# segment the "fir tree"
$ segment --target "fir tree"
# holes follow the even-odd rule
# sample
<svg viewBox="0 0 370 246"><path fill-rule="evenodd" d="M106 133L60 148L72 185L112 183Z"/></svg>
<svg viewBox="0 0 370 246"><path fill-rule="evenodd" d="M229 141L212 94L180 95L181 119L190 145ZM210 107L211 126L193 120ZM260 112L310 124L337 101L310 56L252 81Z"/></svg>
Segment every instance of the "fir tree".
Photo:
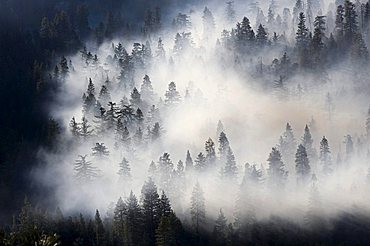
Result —
<svg viewBox="0 0 370 246"><path fill-rule="evenodd" d="M332 173L332 165L330 151L328 140L324 136L321 141L320 144L320 155L319 160L320 158L320 164L321 164L323 169L323 173L327 175Z"/></svg>
<svg viewBox="0 0 370 246"><path fill-rule="evenodd" d="M131 174L131 169L129 163L126 158L123 158L121 162L119 164L119 170L117 174L119 175L119 180L122 182L126 182L130 181L132 177Z"/></svg>
<svg viewBox="0 0 370 246"><path fill-rule="evenodd" d="M227 245L227 233L228 231L227 220L221 208L220 211L218 218L215 222L215 223L213 231L213 238L215 245Z"/></svg>
<svg viewBox="0 0 370 246"><path fill-rule="evenodd" d="M79 136L79 128L78 124L75 119L75 117L72 117L72 118L69 124L71 133L72 133L72 135L76 137L77 136Z"/></svg>
<svg viewBox="0 0 370 246"><path fill-rule="evenodd" d="M125 244L128 245L138 245L142 240L142 229L144 224L143 215L142 211L139 205L136 197L133 193L132 190L126 202L126 223Z"/></svg>
<svg viewBox="0 0 370 246"><path fill-rule="evenodd" d="M230 146L228 139L225 133L223 132L221 132L218 139L219 145L218 149L221 162L226 160L227 152Z"/></svg>
<svg viewBox="0 0 370 246"><path fill-rule="evenodd" d="M100 214L98 210L96 210L94 225L95 225L94 229L95 235L95 242L97 246L104 245L106 245L106 241L105 230L103 223L101 219Z"/></svg>
<svg viewBox="0 0 370 246"><path fill-rule="evenodd" d="M90 182L100 176L99 174L100 170L93 166L91 161L87 161L86 156L87 158L87 155L81 156L83 155L79 155L79 159L76 160L74 165L75 177L78 181L83 182Z"/></svg>
<svg viewBox="0 0 370 246"><path fill-rule="evenodd" d="M257 45L260 45L258 46L263 47L267 45L268 43L268 37L267 33L262 25L263 24L260 24L257 31L256 40Z"/></svg>
<svg viewBox="0 0 370 246"><path fill-rule="evenodd" d="M194 167L196 171L201 172L205 171L206 167L206 158L202 152L200 152L197 157L195 161L195 163Z"/></svg>
<svg viewBox="0 0 370 246"><path fill-rule="evenodd" d="M83 138L87 138L87 137L91 136L91 135L93 131L94 130L90 130L91 126L91 125L88 124L88 119L87 121L86 117L82 117L82 121L81 125L79 129L79 135L83 137Z"/></svg>
<svg viewBox="0 0 370 246"><path fill-rule="evenodd" d="M118 238L119 242L123 243L124 241L125 232L126 226L125 228L126 214L127 210L126 205L122 199L121 197L120 197L117 202L114 210L113 227L114 232L116 237Z"/></svg>
<svg viewBox="0 0 370 246"><path fill-rule="evenodd" d="M281 155L279 151L275 148L272 148L272 152L271 152L267 161L269 166L268 170L270 185L273 187L280 189L284 186L288 173L289 172L285 171L284 164L281 159Z"/></svg>
<svg viewBox="0 0 370 246"><path fill-rule="evenodd" d="M92 154L93 156L100 157L109 156L109 152L107 148L104 144L105 143L96 143L94 147L92 149L93 153Z"/></svg>
<svg viewBox="0 0 370 246"><path fill-rule="evenodd" d="M298 147L296 154L296 160L295 158L296 168L297 182L300 186L301 185L305 184L310 176L311 166L310 168L309 160L307 154L306 149L301 143Z"/></svg>
<svg viewBox="0 0 370 246"><path fill-rule="evenodd" d="M178 104L180 102L181 98L179 93L176 89L176 85L175 82L171 82L168 86L168 89L165 94L165 101L166 105L170 105L169 106Z"/></svg>
<svg viewBox="0 0 370 246"><path fill-rule="evenodd" d="M143 185L141 193L142 193L142 205L143 215L147 237L148 243L153 246L155 242L155 230L159 224L160 216L160 201L156 186L151 178Z"/></svg>
<svg viewBox="0 0 370 246"><path fill-rule="evenodd" d="M205 201L204 194L200 186L199 182L197 182L192 192L191 201L191 206L190 211L192 222L193 227L195 230L197 235L199 236L200 231L205 222L206 217L205 206Z"/></svg>
<svg viewBox="0 0 370 246"><path fill-rule="evenodd" d="M225 168L224 166L223 171L223 177L229 179L231 179L235 181L237 177L237 167L234 154L233 153L230 147L229 147L227 152Z"/></svg>
<svg viewBox="0 0 370 246"><path fill-rule="evenodd" d="M193 170L193 160L190 154L190 151L188 150L186 155L185 166L185 170L188 172Z"/></svg>
<svg viewBox="0 0 370 246"><path fill-rule="evenodd" d="M307 48L308 43L308 39L309 33L305 23L306 19L304 14L302 11L299 15L299 19L298 26L296 34L296 41L298 49L302 51L303 50L306 48Z"/></svg>
<svg viewBox="0 0 370 246"><path fill-rule="evenodd" d="M208 165L213 166L216 160L216 156L215 145L212 139L210 138L206 141L205 146L206 160L208 164Z"/></svg>
<svg viewBox="0 0 370 246"><path fill-rule="evenodd" d="M313 146L313 141L314 143L310 130L310 128L306 125L304 130L304 134L302 138L302 143L303 147L305 147L308 156L311 162L313 162L316 160L317 156L316 150L315 150Z"/></svg>

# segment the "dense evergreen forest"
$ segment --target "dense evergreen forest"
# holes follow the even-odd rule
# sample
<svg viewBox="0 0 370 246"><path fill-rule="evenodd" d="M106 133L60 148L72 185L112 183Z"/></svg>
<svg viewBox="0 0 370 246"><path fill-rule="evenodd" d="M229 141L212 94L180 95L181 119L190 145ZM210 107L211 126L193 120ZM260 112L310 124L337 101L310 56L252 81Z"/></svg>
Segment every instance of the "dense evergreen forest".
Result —
<svg viewBox="0 0 370 246"><path fill-rule="evenodd" d="M3 109L0 125L0 245L323 245L363 245L369 243L370 217L370 107L370 68L368 47L370 40L370 2L364 0L350 1L291 0L241 1L111 0L107 1L8 0L0 2L0 90Z"/></svg>

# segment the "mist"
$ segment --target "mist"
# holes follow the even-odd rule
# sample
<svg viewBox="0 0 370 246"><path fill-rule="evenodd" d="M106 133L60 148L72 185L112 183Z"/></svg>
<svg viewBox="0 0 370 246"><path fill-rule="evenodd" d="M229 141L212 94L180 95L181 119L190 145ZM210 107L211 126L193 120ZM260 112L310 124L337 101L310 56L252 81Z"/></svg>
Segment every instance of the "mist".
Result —
<svg viewBox="0 0 370 246"><path fill-rule="evenodd" d="M255 217L256 221L264 221L276 215L303 226L310 211L329 221L344 212L359 211L368 214L370 208L368 171L369 167L368 150L369 139L366 127L369 88L368 63L360 65L344 55L322 69L303 70L300 64L300 56L295 44L296 26L292 16L286 31L282 25L265 23L269 41L265 45L233 50L228 45L222 30L230 31L246 16L250 21L250 25L256 33L259 25L256 21L257 15L248 2L234 1L235 22L226 13L226 4L221 1L208 1L194 5L177 7L169 11L168 22L158 30L145 35L118 35L97 45L91 40L85 41L85 49L65 57L69 70L63 75L58 58L55 62L59 68L58 81L60 88L48 106L49 115L60 124L61 132L55 153L40 148L39 155L48 165L34 171L34 180L55 190L56 205L66 214L86 213L92 215L97 208L103 214L109 216L119 198L128 199L131 189L139 198L143 187L149 177L154 180L159 193L163 190L169 198L174 211L184 224L191 220L190 206L194 187L198 182L204 194L207 223L203 226L211 230L221 208L229 222L249 216ZM296 168L297 148L302 143L306 124L312 136L312 153L307 152L310 167L301 182ZM268 159L273 147L279 149L287 174L280 186L273 185ZM235 159L235 173L230 177L224 174L228 157L220 149L220 132L225 133ZM216 158L213 162L206 161L207 169L197 170L195 161L200 152L206 154L205 143L210 137L213 141ZM82 155L96 170L96 175L82 180L76 173L76 160L81 160ZM273 59L281 59L286 53L292 64L284 76L273 73ZM273 11L283 17L283 8L289 8L293 16L294 1L281 1ZM72 131L71 120L74 116L77 131L81 133L83 116L87 119L91 132L84 135ZM205 6L213 13L214 25L208 33L203 13ZM178 12L188 14L190 24L168 24L177 17ZM94 84L94 103L86 109L89 81ZM142 88L145 75L149 76L153 90L148 98ZM171 163L169 170L161 171L160 159L168 152ZM120 164L124 158L128 161L130 177L122 178ZM324 160L321 141L327 138L330 148L328 158ZM284 140L287 132L295 134L288 149L283 146L280 137ZM117 129L118 118L129 133L124 140ZM257 9L267 15L271 2L262 1ZM326 1L319 10L324 16L329 11L335 12ZM329 46L329 35L335 31L332 27L326 27L324 45ZM195 167L191 170L185 164L188 149ZM125 105L133 108L133 115L122 114ZM172 81L178 94L166 94ZM274 32L285 37L273 43ZM150 163L154 161L158 171L150 172ZM92 149L101 143L107 148L99 151ZM330 172L325 171L325 161L330 159ZM338 50L325 53L325 57L333 57ZM110 94L100 95L103 84ZM137 120L138 108L143 112L143 119ZM179 171L184 175L184 183L179 184ZM131 96L135 87L141 99ZM177 170L181 159L185 170ZM111 118L107 117L110 107L114 108ZM159 38L163 44L163 51L158 48ZM118 49L124 49L127 54L119 53ZM142 136L135 135L140 127ZM132 64L125 63L129 56ZM310 57L310 51L303 54ZM152 104L156 110L151 112ZM292 130L286 129L288 123Z"/></svg>

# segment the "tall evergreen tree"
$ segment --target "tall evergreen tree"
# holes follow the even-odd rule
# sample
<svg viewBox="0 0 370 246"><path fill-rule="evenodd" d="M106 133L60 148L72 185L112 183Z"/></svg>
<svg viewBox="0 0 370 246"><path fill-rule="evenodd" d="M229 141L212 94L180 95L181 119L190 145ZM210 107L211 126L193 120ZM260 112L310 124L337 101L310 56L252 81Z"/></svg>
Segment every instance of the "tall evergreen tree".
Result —
<svg viewBox="0 0 370 246"><path fill-rule="evenodd" d="M304 185L308 180L308 179L310 176L311 166L310 168L309 160L307 155L306 148L301 144L300 144L297 149L295 162L296 164L296 169L297 181L298 185Z"/></svg>
<svg viewBox="0 0 370 246"><path fill-rule="evenodd" d="M269 166L268 170L269 178L270 185L274 188L280 189L284 187L285 181L288 175L288 171L285 171L284 164L281 159L281 156L280 151L275 148L272 148L272 152L271 152L267 161Z"/></svg>
<svg viewBox="0 0 370 246"><path fill-rule="evenodd" d="M146 239L149 245L155 245L155 230L159 224L160 216L160 201L159 196L157 191L157 187L150 177L149 180L145 182L141 192L142 194L142 203L143 215L145 227L145 231L147 235Z"/></svg>
<svg viewBox="0 0 370 246"><path fill-rule="evenodd" d="M81 156L83 155L79 155L79 159L76 160L74 169L75 171L75 177L78 181L83 182L90 182L99 177L99 169L93 166L91 161L87 161L86 156L87 158L87 155Z"/></svg>
<svg viewBox="0 0 370 246"><path fill-rule="evenodd" d="M324 136L321 141L320 144L320 163L322 166L323 173L327 175L332 173L333 169L332 168L332 163L331 158L329 145L328 141Z"/></svg>
<svg viewBox="0 0 370 246"><path fill-rule="evenodd" d="M195 230L197 235L199 236L200 231L205 222L206 217L205 204L205 200L203 191L200 186L199 182L197 182L192 192L191 201L191 206L190 211L192 222L193 227Z"/></svg>
<svg viewBox="0 0 370 246"><path fill-rule="evenodd" d="M193 160L190 154L190 151L188 150L186 155L185 166L185 170L188 172L193 170Z"/></svg>
<svg viewBox="0 0 370 246"><path fill-rule="evenodd" d="M180 94L179 93L176 89L176 85L175 82L172 82L168 85L168 89L165 94L165 101L166 105L170 105L169 106L178 104L180 102L181 98Z"/></svg>

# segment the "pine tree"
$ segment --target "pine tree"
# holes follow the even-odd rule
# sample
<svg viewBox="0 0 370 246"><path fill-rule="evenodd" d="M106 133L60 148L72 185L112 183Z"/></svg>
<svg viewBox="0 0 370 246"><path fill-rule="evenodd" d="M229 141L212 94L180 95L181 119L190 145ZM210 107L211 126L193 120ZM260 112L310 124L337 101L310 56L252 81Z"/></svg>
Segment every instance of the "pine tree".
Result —
<svg viewBox="0 0 370 246"><path fill-rule="evenodd" d="M190 154L190 151L188 150L186 155L185 166L185 170L188 172L193 170L193 160Z"/></svg>
<svg viewBox="0 0 370 246"><path fill-rule="evenodd" d="M130 102L133 107L140 107L141 103L142 103L141 96L137 89L136 88L135 86L130 95L131 99L130 97Z"/></svg>
<svg viewBox="0 0 370 246"><path fill-rule="evenodd" d="M218 139L219 145L218 149L221 162L225 161L227 156L227 152L230 146L228 139L225 133L223 132L221 132Z"/></svg>
<svg viewBox="0 0 370 246"><path fill-rule="evenodd" d="M68 77L69 72L69 68L67 59L63 56L62 57L59 64L60 70L60 74L62 79L66 79L67 75Z"/></svg>
<svg viewBox="0 0 370 246"><path fill-rule="evenodd" d="M321 164L323 169L323 173L327 175L332 173L332 165L330 151L328 140L324 136L321 141L320 144L320 155L319 160L320 158L320 164Z"/></svg>
<svg viewBox="0 0 370 246"><path fill-rule="evenodd" d="M162 193L159 202L159 213L161 217L165 216L169 216L172 212L173 213L170 202L164 191L162 189Z"/></svg>
<svg viewBox="0 0 370 246"><path fill-rule="evenodd" d="M192 222L193 227L195 230L197 235L199 236L200 231L205 222L206 217L205 206L205 201L204 194L200 186L199 182L197 182L192 192L191 201L191 206L190 211Z"/></svg>
<svg viewBox="0 0 370 246"><path fill-rule="evenodd" d="M322 52L324 48L324 44L323 40L325 39L325 27L326 25L325 16L318 16L315 18L314 25L314 33L311 44L314 57L314 61L318 68L320 68L321 62L322 56L321 58Z"/></svg>
<svg viewBox="0 0 370 246"><path fill-rule="evenodd" d="M128 245L138 245L142 240L142 229L144 224L142 211L139 205L136 197L133 193L132 190L126 202L126 223L125 244Z"/></svg>
<svg viewBox="0 0 370 246"><path fill-rule="evenodd" d="M203 35L204 39L208 40L209 36L213 34L215 29L215 23L213 15L211 11L206 7L205 6L203 13L202 20L203 18Z"/></svg>
<svg viewBox="0 0 370 246"><path fill-rule="evenodd" d="M105 143L96 143L94 147L92 149L93 153L92 154L93 156L100 157L109 156L109 152L107 148L104 144Z"/></svg>
<svg viewBox="0 0 370 246"><path fill-rule="evenodd" d="M230 147L229 147L227 152L225 168L224 166L223 171L223 177L229 179L236 181L237 175L237 167L234 154L233 153Z"/></svg>
<svg viewBox="0 0 370 246"><path fill-rule="evenodd" d="M226 7L226 12L225 10L226 17L229 23L234 23L236 21L236 17L235 17L236 15L234 7L234 3L233 1L229 1L225 3L227 4Z"/></svg>
<svg viewBox="0 0 370 246"><path fill-rule="evenodd" d="M221 133L222 132L226 131L224 129L223 122L222 124L221 120L219 120L217 126L216 132L216 136L219 137Z"/></svg>
<svg viewBox="0 0 370 246"><path fill-rule="evenodd" d="M213 166L216 160L216 156L215 145L212 139L210 138L206 141L205 146L206 160L209 166Z"/></svg>
<svg viewBox="0 0 370 246"><path fill-rule="evenodd" d="M91 126L91 125L88 124L88 120L84 117L82 117L82 121L81 125L79 129L79 135L83 137L83 138L87 138L87 137L91 136L91 135L93 131L94 130L90 130Z"/></svg>
<svg viewBox="0 0 370 246"><path fill-rule="evenodd" d="M171 246L182 245L181 238L183 229L180 221L173 212L168 215L162 217L159 224L157 229L156 230L156 245L161 246Z"/></svg>
<svg viewBox="0 0 370 246"><path fill-rule="evenodd" d="M296 160L295 158L296 167L297 183L300 185L304 185L307 181L310 176L311 166L310 168L309 160L307 154L306 149L301 143L298 147L296 154Z"/></svg>
<svg viewBox="0 0 370 246"><path fill-rule="evenodd" d="M344 36L346 43L347 41L347 46L351 44L354 37L355 33L357 33L358 29L357 12L356 14L355 6L351 1L347 0L346 0L344 4L344 25L343 23L344 29Z"/></svg>
<svg viewBox="0 0 370 246"><path fill-rule="evenodd" d="M267 161L269 166L268 170L270 185L275 188L280 189L284 186L288 173L289 172L285 171L284 164L281 159L281 155L279 151L275 148L272 148L272 152L271 152Z"/></svg>
<svg viewBox="0 0 370 246"><path fill-rule="evenodd" d="M97 246L106 245L106 241L105 230L103 223L101 219L100 214L98 210L96 210L94 225L95 225L94 229L95 235L95 242Z"/></svg>
<svg viewBox="0 0 370 246"><path fill-rule="evenodd" d="M95 95L95 88L94 83L93 83L91 78L89 78L89 83L88 85L86 94L89 95Z"/></svg>
<svg viewBox="0 0 370 246"><path fill-rule="evenodd" d="M155 55L158 60L160 61L164 61L166 58L166 54L163 43L161 38L159 38L158 41L156 53Z"/></svg>
<svg viewBox="0 0 370 246"><path fill-rule="evenodd" d="M296 40L297 46L300 51L304 50L308 46L308 42L309 32L305 24L306 20L305 16L303 12L302 11L299 15L299 19L298 26L296 34Z"/></svg>
<svg viewBox="0 0 370 246"><path fill-rule="evenodd" d="M337 8L336 14L335 27L335 34L338 41L342 41L344 36L344 7L341 5L340 4Z"/></svg>
<svg viewBox="0 0 370 246"><path fill-rule="evenodd" d="M263 47L267 45L268 43L268 36L267 32L266 32L264 27L260 24L257 31L256 40L257 45L260 45L258 46Z"/></svg>
<svg viewBox="0 0 370 246"><path fill-rule="evenodd" d="M165 94L165 101L166 105L170 105L169 106L178 104L180 102L181 98L179 93L176 89L176 85L175 82L171 82L168 86L168 89Z"/></svg>
<svg viewBox="0 0 370 246"><path fill-rule="evenodd" d="M119 242L123 243L124 241L125 231L126 227L125 225L127 209L125 204L121 197L120 197L117 202L114 210L113 227L114 233L117 238L118 238Z"/></svg>
<svg viewBox="0 0 370 246"><path fill-rule="evenodd" d="M71 133L72 133L72 135L76 137L79 136L79 128L78 124L75 119L75 117L72 117L72 118L69 124Z"/></svg>
<svg viewBox="0 0 370 246"><path fill-rule="evenodd" d="M159 179L160 184L160 188L161 186L164 190L168 191L170 187L170 182L171 174L173 170L173 164L169 154L168 153L164 153L159 159L158 166L158 171L160 175L160 181Z"/></svg>
<svg viewBox="0 0 370 246"><path fill-rule="evenodd" d="M119 170L117 174L119 175L119 180L122 182L129 182L131 179L132 178L131 173L131 169L129 163L126 158L123 157L122 161L119 164Z"/></svg>
<svg viewBox="0 0 370 246"><path fill-rule="evenodd" d="M102 85L101 89L99 93L99 101L103 104L101 105L106 105L110 100L111 102L111 97L107 87L105 86L107 85Z"/></svg>
<svg viewBox="0 0 370 246"><path fill-rule="evenodd" d="M74 169L75 171L75 177L78 181L83 182L90 182L100 176L99 174L100 170L93 166L91 161L87 161L86 159L87 155L81 156L83 155L79 155L79 159L76 160Z"/></svg>
<svg viewBox="0 0 370 246"><path fill-rule="evenodd" d="M302 138L302 144L305 148L307 152L309 159L312 163L316 161L317 155L316 151L313 146L313 139L310 130L310 129L307 124L304 130L304 134Z"/></svg>
<svg viewBox="0 0 370 246"><path fill-rule="evenodd" d="M197 157L195 161L195 163L194 167L196 171L201 172L205 171L207 166L206 159L206 158L202 152L200 152Z"/></svg>
<svg viewBox="0 0 370 246"><path fill-rule="evenodd" d="M288 171L293 172L294 170L294 159L295 151L297 147L296 142L294 135L293 130L290 124L288 122L286 125L285 131L280 139L279 148L281 154L284 161L287 165Z"/></svg>
<svg viewBox="0 0 370 246"><path fill-rule="evenodd" d="M141 200L142 198L143 219L144 217L145 230L148 236L147 240L150 245L154 245L155 241L155 230L159 224L160 216L160 201L156 186L151 178L148 179L143 186L141 191L142 195Z"/></svg>
<svg viewBox="0 0 370 246"><path fill-rule="evenodd" d="M145 75L143 79L142 85L141 86L140 93L142 97L145 100L151 104L154 102L154 93L152 85L152 83L149 76L147 75Z"/></svg>
<svg viewBox="0 0 370 246"><path fill-rule="evenodd" d="M227 245L227 235L228 229L227 220L221 208L220 211L218 218L215 222L215 223L213 231L213 238L215 245Z"/></svg>
<svg viewBox="0 0 370 246"><path fill-rule="evenodd" d="M353 36L352 44L351 49L351 55L352 61L362 64L367 64L367 62L369 59L369 52L367 48L366 44L363 38L361 33L355 33Z"/></svg>

